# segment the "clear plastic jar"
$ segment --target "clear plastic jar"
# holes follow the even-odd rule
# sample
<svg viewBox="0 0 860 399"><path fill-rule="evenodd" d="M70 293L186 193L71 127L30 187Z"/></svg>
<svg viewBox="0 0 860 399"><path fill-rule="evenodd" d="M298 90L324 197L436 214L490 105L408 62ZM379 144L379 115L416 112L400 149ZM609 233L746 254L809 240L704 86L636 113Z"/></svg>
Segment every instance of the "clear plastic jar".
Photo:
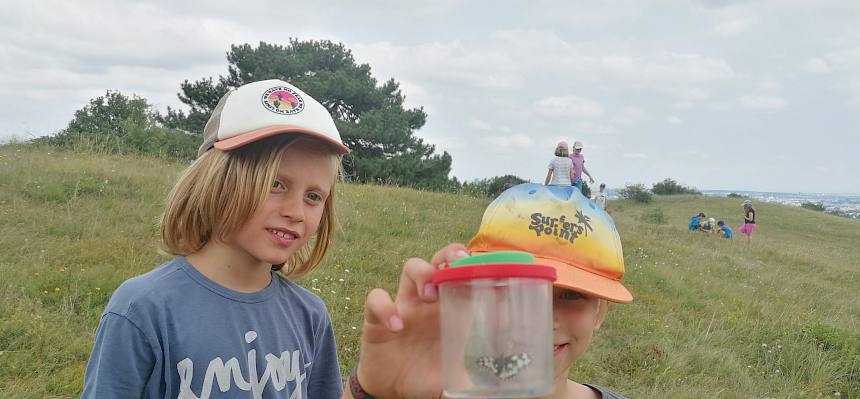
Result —
<svg viewBox="0 0 860 399"><path fill-rule="evenodd" d="M552 332L552 283L555 279L555 270L551 267L534 265L532 255L515 252L505 252L472 256L452 264L443 266L434 273L433 280L439 287L440 316L445 396L456 398L514 398L544 396L552 392L554 378Z"/></svg>

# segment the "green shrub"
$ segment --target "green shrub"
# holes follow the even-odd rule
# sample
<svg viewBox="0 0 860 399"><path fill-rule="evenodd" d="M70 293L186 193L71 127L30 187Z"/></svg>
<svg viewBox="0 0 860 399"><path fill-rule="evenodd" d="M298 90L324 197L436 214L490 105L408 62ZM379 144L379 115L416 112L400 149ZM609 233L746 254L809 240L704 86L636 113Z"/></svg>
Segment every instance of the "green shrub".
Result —
<svg viewBox="0 0 860 399"><path fill-rule="evenodd" d="M670 178L667 178L662 181L652 185L651 193L658 195L667 195L688 194L701 195L702 193L698 190L692 187L684 186L680 184L676 181Z"/></svg>
<svg viewBox="0 0 860 399"><path fill-rule="evenodd" d="M624 189L619 191L619 195L623 198L632 200L636 202L645 203L651 202L653 198L652 193L642 184L627 184Z"/></svg>
<svg viewBox="0 0 860 399"><path fill-rule="evenodd" d="M472 182L464 182L459 191L460 193L476 197L488 197L492 198L497 196L503 192L505 184L510 180L511 184L516 185L527 182L527 181L517 176L511 175L506 175L502 176L498 176L476 180Z"/></svg>
<svg viewBox="0 0 860 399"><path fill-rule="evenodd" d="M803 208L821 212L825 211L825 209L824 205L820 202L815 203L806 201L806 202L801 203L801 207Z"/></svg>

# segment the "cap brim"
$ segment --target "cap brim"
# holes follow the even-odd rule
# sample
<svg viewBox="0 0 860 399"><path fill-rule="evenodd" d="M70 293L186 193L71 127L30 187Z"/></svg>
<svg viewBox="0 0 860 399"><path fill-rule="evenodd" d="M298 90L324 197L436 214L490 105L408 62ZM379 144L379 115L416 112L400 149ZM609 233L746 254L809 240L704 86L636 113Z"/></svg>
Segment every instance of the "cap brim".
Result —
<svg viewBox="0 0 860 399"><path fill-rule="evenodd" d="M632 295L619 281L590 272L553 259L536 256L535 263L550 266L556 269L557 275L557 279L554 283L555 286L566 288L585 293L617 303L631 303L633 299Z"/></svg>
<svg viewBox="0 0 860 399"><path fill-rule="evenodd" d="M581 292L616 303L630 303L634 300L632 294L618 281L611 278L599 275L551 258L547 258L538 256L534 256L534 263L540 265L551 266L557 271L557 278L553 286L567 288L576 291ZM488 251L477 251L473 250L472 254L484 253Z"/></svg>
<svg viewBox="0 0 860 399"><path fill-rule="evenodd" d="M299 127L287 125L277 125L255 130L222 140L215 142L214 147L220 150L231 150L265 138L281 134L299 134L313 137L329 144L341 155L349 154L350 150L340 142L326 135Z"/></svg>

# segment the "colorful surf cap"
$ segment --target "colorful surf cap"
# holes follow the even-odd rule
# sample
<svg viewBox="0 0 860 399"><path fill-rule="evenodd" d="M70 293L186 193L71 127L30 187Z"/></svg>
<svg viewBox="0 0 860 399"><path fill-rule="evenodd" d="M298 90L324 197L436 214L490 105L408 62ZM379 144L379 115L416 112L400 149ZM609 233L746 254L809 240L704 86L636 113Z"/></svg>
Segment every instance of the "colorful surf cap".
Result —
<svg viewBox="0 0 860 399"><path fill-rule="evenodd" d="M619 236L611 217L572 186L547 186L529 183L518 185L507 190L492 202L485 211L478 233L466 246L474 254L502 251L520 251L532 254L535 258L535 264L550 266L556 269L557 279L554 285L590 294L613 302L632 303L632 295L620 282L624 272L623 254Z"/></svg>
<svg viewBox="0 0 860 399"><path fill-rule="evenodd" d="M327 109L316 100L296 87L282 80L273 79L249 83L232 90L223 95L206 124L203 133L203 142L198 151L198 157L213 147L222 150L230 150L267 137L282 134L299 134L314 137L330 144L339 154L346 154L350 151L344 144L332 118Z"/></svg>

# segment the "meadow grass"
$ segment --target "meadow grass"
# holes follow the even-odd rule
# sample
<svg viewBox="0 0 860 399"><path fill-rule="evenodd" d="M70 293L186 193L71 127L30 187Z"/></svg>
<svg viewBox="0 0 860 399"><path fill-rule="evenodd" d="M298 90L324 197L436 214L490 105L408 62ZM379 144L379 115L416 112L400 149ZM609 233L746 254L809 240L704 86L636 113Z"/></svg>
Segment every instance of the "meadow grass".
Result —
<svg viewBox="0 0 860 399"><path fill-rule="evenodd" d="M615 200L608 204L622 236L627 272L625 283L636 296L632 305L614 305L588 353L571 369L572 379L606 385L631 398L775 398L860 397L860 261L860 222L808 210L769 204L757 204L759 227L749 245L742 236L730 241L686 230L688 218L701 210L737 228L742 210L737 199L694 196L657 197L650 205ZM149 158L52 150L19 144L0 145L0 367L0 398L62 398L78 396L95 329L112 291L126 278L144 273L168 259L157 253L157 222L165 196L184 164ZM394 292L402 263L411 256L427 257L448 242L465 242L475 233L488 200L390 187L343 184L338 189L339 226L333 246L320 268L299 282L325 300L332 315L344 372L356 361L365 294L375 286Z"/></svg>

